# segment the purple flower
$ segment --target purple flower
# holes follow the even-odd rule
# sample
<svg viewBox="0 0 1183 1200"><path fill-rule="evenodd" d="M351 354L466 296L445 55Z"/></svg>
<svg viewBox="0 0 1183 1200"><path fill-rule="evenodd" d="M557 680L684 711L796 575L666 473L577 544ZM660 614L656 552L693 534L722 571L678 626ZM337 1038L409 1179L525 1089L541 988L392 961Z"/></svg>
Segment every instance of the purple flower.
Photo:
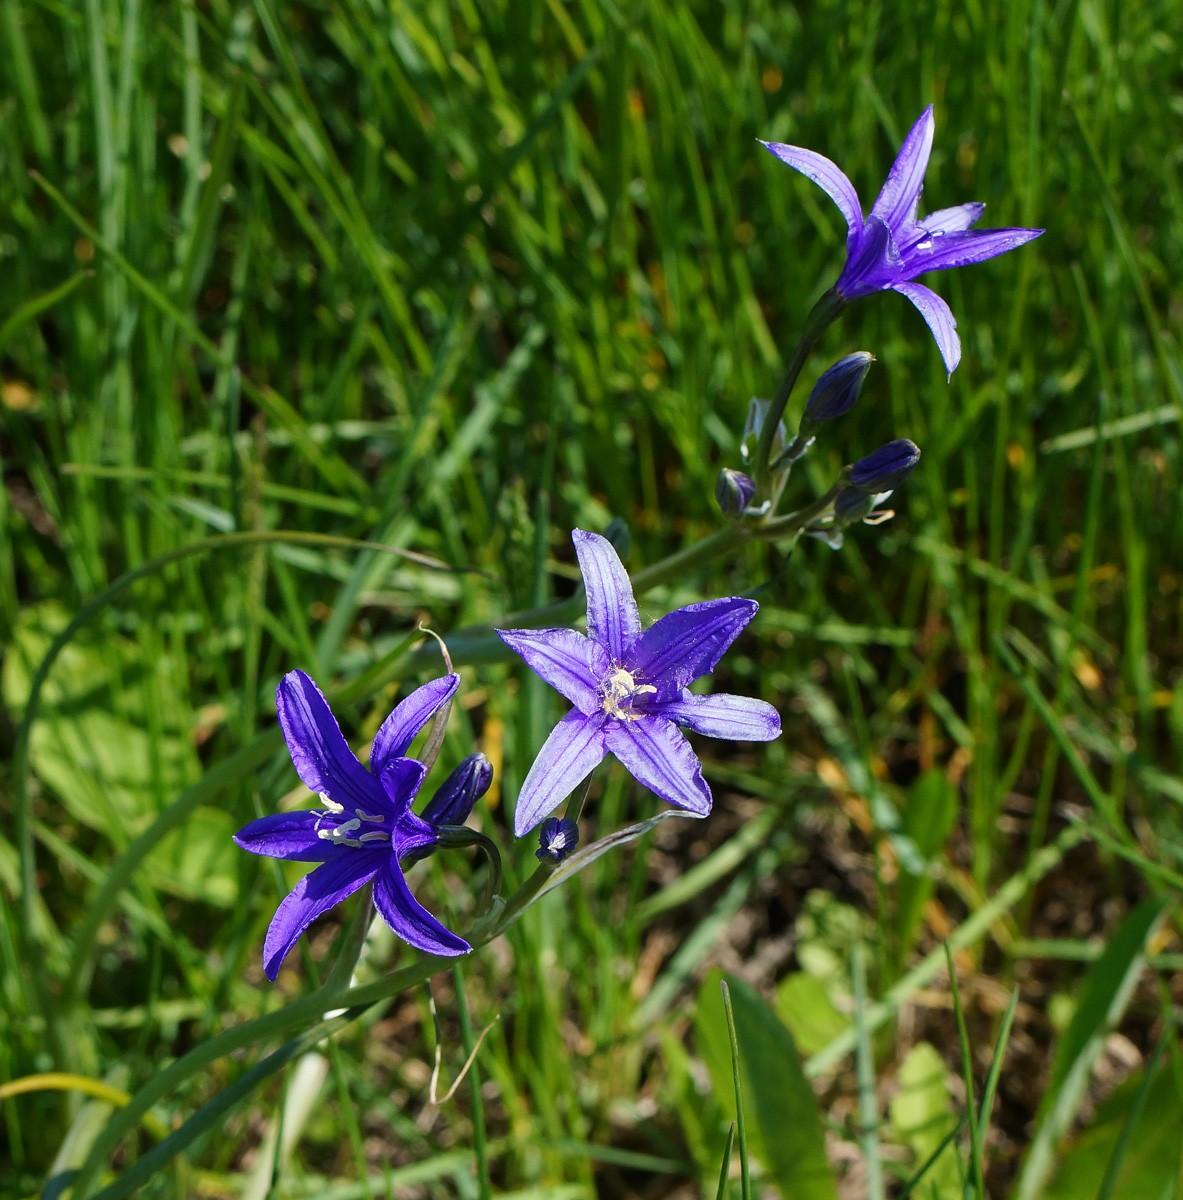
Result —
<svg viewBox="0 0 1183 1200"><path fill-rule="evenodd" d="M425 764L404 756L415 736L456 691L460 678L453 673L423 685L401 702L384 722L373 741L368 772L352 753L321 691L306 674L296 669L283 678L277 690L278 718L296 770L306 787L320 795L325 810L279 813L251 822L234 836L239 846L255 854L296 861L323 863L299 881L278 907L264 941L264 967L269 979L275 980L282 962L305 929L318 917L373 879L373 904L399 938L426 953L454 956L470 952L470 944L444 927L411 896L400 865L430 852L437 842L439 825L463 822L489 780L480 764L467 759L439 790L420 817L410 809L426 773Z"/></svg>
<svg viewBox="0 0 1183 1200"><path fill-rule="evenodd" d="M1007 228L970 232L984 210L984 204L973 202L941 210L917 221L918 206L933 139L933 109L930 104L910 130L869 215L865 218L856 190L846 175L829 159L805 148L775 143L762 143L771 153L818 184L837 205L848 223L847 259L835 289L847 301L888 289L902 293L916 306L930 327L950 375L960 360L960 343L951 309L936 293L912 280L929 271L978 263L1013 249L1041 235L1042 229Z"/></svg>
<svg viewBox="0 0 1183 1200"><path fill-rule="evenodd" d="M579 841L579 831L575 821L567 818L560 819L551 817L545 820L540 827L539 848L535 853L539 861L549 861L556 864L560 863L574 851Z"/></svg>
<svg viewBox="0 0 1183 1200"><path fill-rule="evenodd" d="M575 706L554 728L532 766L517 799L514 830L519 837L533 829L610 751L641 783L668 802L705 817L713 802L698 760L678 725L712 737L754 741L770 741L780 734L780 720L773 706L759 700L729 695L695 695L686 690L692 681L710 672L759 608L753 600L730 598L693 604L668 614L643 631L627 573L611 542L593 533L577 530L572 533L587 596L587 637L569 629L497 631L502 640Z"/></svg>

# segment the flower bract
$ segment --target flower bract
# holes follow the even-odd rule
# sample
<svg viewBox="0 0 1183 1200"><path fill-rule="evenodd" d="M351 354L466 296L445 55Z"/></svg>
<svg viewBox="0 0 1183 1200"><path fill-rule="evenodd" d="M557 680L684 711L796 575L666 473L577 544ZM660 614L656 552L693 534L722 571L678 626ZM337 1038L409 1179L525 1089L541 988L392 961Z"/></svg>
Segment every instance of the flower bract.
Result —
<svg viewBox="0 0 1183 1200"><path fill-rule="evenodd" d="M440 824L462 824L491 776L487 761L462 763L419 816L410 810L428 769L420 761L405 756L413 739L455 692L460 678L453 673L425 684L402 701L379 728L371 750L369 771L353 755L321 691L307 674L295 669L283 678L276 692L279 722L300 780L322 800L323 809L279 813L251 822L234 836L238 845L252 853L282 859L323 864L302 878L278 907L264 941L264 969L271 980L304 930L319 916L372 880L374 907L400 939L423 952L451 956L467 953L471 945L438 922L411 894L401 867L435 848Z"/></svg>
<svg viewBox="0 0 1183 1200"><path fill-rule="evenodd" d="M638 781L668 802L704 817L713 801L699 761L678 726L712 737L765 742L780 735L780 718L772 706L757 699L728 695L693 695L688 684L709 673L759 608L755 601L733 597L693 604L668 614L643 631L628 575L612 544L598 534L577 530L572 533L587 596L587 636L566 628L496 632L533 670L575 705L552 731L525 779L515 809L515 833L520 837L533 828L587 776L608 752L614 754Z"/></svg>
<svg viewBox="0 0 1183 1200"><path fill-rule="evenodd" d="M932 332L950 375L959 363L961 350L954 317L946 302L931 289L913 281L925 272L979 263L1020 246L1044 233L1043 229L1009 228L972 231L985 206L977 201L943 209L918 220L918 207L933 140L933 107L928 106L909 132L870 213L865 216L854 185L835 163L818 153L801 147L777 143L762 143L771 153L818 184L838 206L847 223L847 260L834 290L847 301L888 289L904 294L921 313Z"/></svg>

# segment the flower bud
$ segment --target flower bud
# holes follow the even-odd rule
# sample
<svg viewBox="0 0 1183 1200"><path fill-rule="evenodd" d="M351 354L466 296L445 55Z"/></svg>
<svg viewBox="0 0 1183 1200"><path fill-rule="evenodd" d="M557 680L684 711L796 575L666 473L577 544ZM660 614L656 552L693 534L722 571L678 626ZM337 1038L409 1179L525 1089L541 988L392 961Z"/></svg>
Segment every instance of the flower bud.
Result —
<svg viewBox="0 0 1183 1200"><path fill-rule="evenodd" d="M809 397L804 414L807 420L817 422L832 420L848 413L854 406L860 393L863 381L875 356L865 352L855 352L841 359L830 367L819 377Z"/></svg>
<svg viewBox="0 0 1183 1200"><path fill-rule="evenodd" d="M919 461L920 449L908 439L898 439L881 447L859 461L850 469L849 483L859 491L874 495L889 492L901 485Z"/></svg>
<svg viewBox="0 0 1183 1200"><path fill-rule="evenodd" d="M493 778L493 768L487 757L481 753L475 753L464 759L437 789L421 814L423 820L433 826L448 825L459 826L464 824L478 799L488 790Z"/></svg>
<svg viewBox="0 0 1183 1200"><path fill-rule="evenodd" d="M877 494L864 492L855 487L846 487L838 494L833 503L834 525L845 526L862 520L871 513L877 501Z"/></svg>
<svg viewBox="0 0 1183 1200"><path fill-rule="evenodd" d="M720 472L715 486L715 497L723 513L729 517L737 517L743 513L754 496L756 488L753 480L742 472L724 467Z"/></svg>
<svg viewBox="0 0 1183 1200"><path fill-rule="evenodd" d="M557 864L561 862L573 852L579 841L579 832L576 822L568 818L549 818L540 826L539 847L535 856L541 861Z"/></svg>

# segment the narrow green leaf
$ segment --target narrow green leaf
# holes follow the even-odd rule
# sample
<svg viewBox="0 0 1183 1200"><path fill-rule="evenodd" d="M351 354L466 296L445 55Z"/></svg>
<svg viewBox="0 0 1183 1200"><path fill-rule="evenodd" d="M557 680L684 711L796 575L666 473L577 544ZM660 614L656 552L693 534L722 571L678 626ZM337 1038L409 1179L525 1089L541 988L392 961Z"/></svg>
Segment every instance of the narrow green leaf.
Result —
<svg viewBox="0 0 1183 1200"><path fill-rule="evenodd" d="M805 1075L792 1035L768 1003L745 982L729 976L727 980L733 1009L746 1112L751 1116L747 1129L752 1154L761 1161L786 1200L837 1200L835 1185L829 1169L817 1100ZM710 1072L716 1094L727 1115L731 1115L733 1082L725 1014L719 985L722 975L712 970L699 990L695 1016L696 1042Z"/></svg>

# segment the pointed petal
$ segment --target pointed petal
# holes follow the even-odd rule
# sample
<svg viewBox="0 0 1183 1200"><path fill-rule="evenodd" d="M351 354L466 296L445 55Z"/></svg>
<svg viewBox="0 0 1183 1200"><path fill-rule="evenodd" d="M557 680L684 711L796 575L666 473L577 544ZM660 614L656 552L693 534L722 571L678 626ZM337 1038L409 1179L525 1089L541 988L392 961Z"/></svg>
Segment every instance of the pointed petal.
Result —
<svg viewBox="0 0 1183 1200"><path fill-rule="evenodd" d="M924 249L918 246L906 256L904 278L910 279L929 271L963 266L985 261L1019 247L1041 235L1043 230L1016 228L996 229L947 234L932 239L931 245Z"/></svg>
<svg viewBox="0 0 1183 1200"><path fill-rule="evenodd" d="M702 775L701 764L684 736L673 722L656 714L648 714L632 721L611 721L605 730L607 747L640 783L668 802L702 816L710 812L712 801L711 792Z"/></svg>
<svg viewBox="0 0 1183 1200"><path fill-rule="evenodd" d="M234 834L234 841L242 848L254 854L293 861L322 862L327 861L342 849L317 836L318 821L323 819L320 814L306 810L272 814L252 822Z"/></svg>
<svg viewBox="0 0 1183 1200"><path fill-rule="evenodd" d="M382 771L380 778L385 797L396 819L401 819L408 811L420 788L427 771L426 766L418 760L409 758L397 758L388 762Z"/></svg>
<svg viewBox="0 0 1183 1200"><path fill-rule="evenodd" d="M919 199L931 151L934 129L933 106L929 104L907 135L872 210L872 215L880 217L892 230L898 229L914 215Z"/></svg>
<svg viewBox="0 0 1183 1200"><path fill-rule="evenodd" d="M636 684L655 686L659 689L653 702L676 699L685 687L694 680L713 671L722 656L758 611L758 603L744 598L724 598L690 605L662 617L645 631L634 645L627 664Z"/></svg>
<svg viewBox="0 0 1183 1200"><path fill-rule="evenodd" d="M905 296L917 307L932 332L950 376L958 365L961 355L961 344L956 329L956 321L947 303L933 291L919 283L906 282L893 285L895 290Z"/></svg>
<svg viewBox="0 0 1183 1200"><path fill-rule="evenodd" d="M370 768L375 775L379 775L388 761L404 756L414 738L435 714L455 693L459 683L459 674L450 674L424 684L402 700L385 720L376 735L371 749Z"/></svg>
<svg viewBox="0 0 1183 1200"><path fill-rule="evenodd" d="M609 669L608 654L600 643L573 630L557 628L538 630L496 630L501 640L522 657L531 669L583 712L590 714L599 707L598 682Z"/></svg>
<svg viewBox="0 0 1183 1200"><path fill-rule="evenodd" d="M466 941L447 929L413 897L395 857L390 856L378 875L373 893L375 908L398 937L413 947L426 953L453 957L470 952L471 946Z"/></svg>
<svg viewBox="0 0 1183 1200"><path fill-rule="evenodd" d="M664 716L704 736L741 741L763 742L773 740L781 734L780 716L772 705L758 699L725 694L699 695L684 692L680 699L654 708L654 712Z"/></svg>
<svg viewBox="0 0 1183 1200"><path fill-rule="evenodd" d="M554 727L533 763L517 798L514 817L515 836L522 837L532 829L578 786L603 758L605 714L587 717L576 710L570 712Z"/></svg>
<svg viewBox="0 0 1183 1200"><path fill-rule="evenodd" d="M969 202L964 204L935 211L922 219L918 225L930 234L939 235L966 231L980 219L985 207L982 202Z"/></svg>
<svg viewBox="0 0 1183 1200"><path fill-rule="evenodd" d="M264 944L264 965L267 978L274 980L283 961L305 929L318 917L357 890L373 878L390 854L389 850L369 851L348 848L348 852L336 856L301 879L289 895L281 902L269 927Z"/></svg>
<svg viewBox="0 0 1183 1200"><path fill-rule="evenodd" d="M277 690L278 718L298 775L311 791L324 794L350 809L374 804L375 795L381 801L382 792L375 778L368 773L351 751L320 689L303 671L293 670L281 680Z"/></svg>
<svg viewBox="0 0 1183 1200"><path fill-rule="evenodd" d="M572 533L587 596L587 636L603 645L614 662L621 661L625 651L640 631L640 618L627 573L614 547L605 537L577 529Z"/></svg>
<svg viewBox="0 0 1183 1200"><path fill-rule="evenodd" d="M899 276L903 261L890 229L878 216L870 216L853 252L849 256L836 285L836 290L848 301L888 289Z"/></svg>
<svg viewBox="0 0 1183 1200"><path fill-rule="evenodd" d="M760 142L764 147L778 159L804 175L824 190L840 210L847 224L849 235L853 236L862 228L863 216L861 204L854 185L835 163L822 155L804 148L780 143Z"/></svg>

